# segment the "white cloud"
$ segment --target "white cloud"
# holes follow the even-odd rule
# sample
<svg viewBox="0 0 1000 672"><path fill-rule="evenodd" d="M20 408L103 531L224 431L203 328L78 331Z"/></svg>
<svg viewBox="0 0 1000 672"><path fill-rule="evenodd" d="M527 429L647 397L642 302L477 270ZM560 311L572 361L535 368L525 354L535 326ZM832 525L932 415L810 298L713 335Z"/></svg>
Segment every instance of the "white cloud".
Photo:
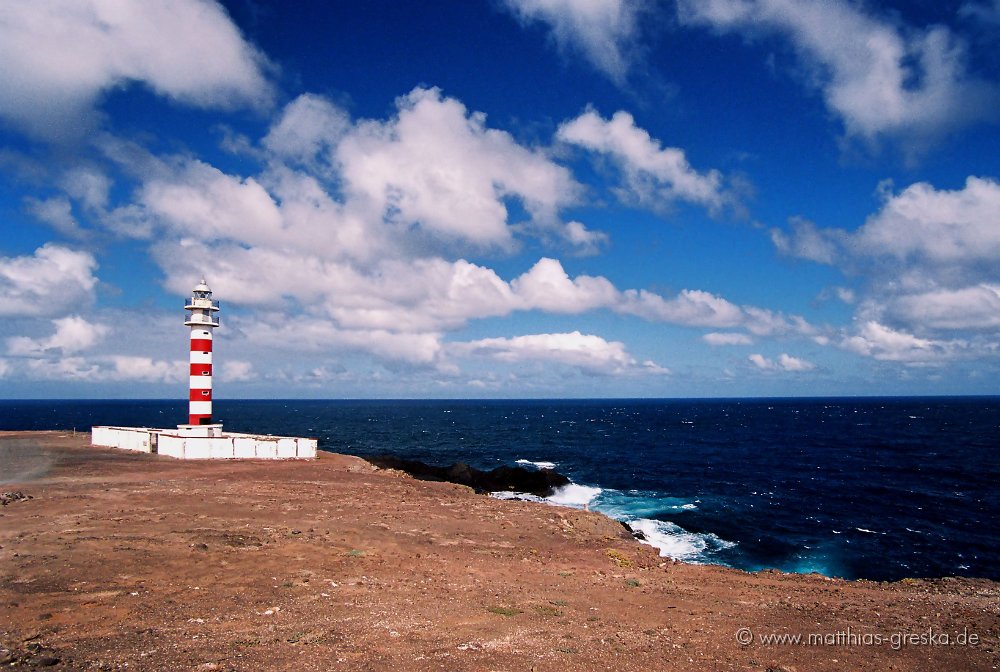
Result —
<svg viewBox="0 0 1000 672"><path fill-rule="evenodd" d="M949 348L945 343L917 337L911 334L895 330L873 320L863 324L855 335L844 337L840 343L841 347L854 352L880 360L917 363L938 360L947 355Z"/></svg>
<svg viewBox="0 0 1000 672"><path fill-rule="evenodd" d="M463 343L452 344L452 350L467 355L485 354L499 361L510 363L533 361L548 363L554 362L572 366L586 372L606 375L615 374L648 373L663 374L669 372L651 361L639 363L627 351L623 343L616 341L608 341L596 335L588 335L576 331L569 333L538 334L518 336L510 338L489 338Z"/></svg>
<svg viewBox="0 0 1000 672"><path fill-rule="evenodd" d="M268 105L272 92L263 72L266 59L243 38L222 7L212 0L155 0L139 3L110 0L37 0L0 3L0 81L4 82L4 95L0 97L0 116L33 135L50 139L82 133L93 121L93 107L104 92L131 82L141 82L165 97L190 105L224 108Z"/></svg>
<svg viewBox="0 0 1000 672"><path fill-rule="evenodd" d="M571 280L559 261L549 258L542 258L531 269L511 282L511 288L520 300L524 309L536 309L559 313L578 313L602 307L612 306L618 302L619 294L611 282L604 278L581 275Z"/></svg>
<svg viewBox="0 0 1000 672"><path fill-rule="evenodd" d="M100 374L100 379L149 382L179 382L187 378L187 371L183 361L168 362L143 356L130 356L116 355L108 358L111 366L109 370Z"/></svg>
<svg viewBox="0 0 1000 672"><path fill-rule="evenodd" d="M855 255L894 257L898 259L926 261L939 266L959 266L982 264L994 265L1000 254L1000 228L996 224L996 213L1000 211L1000 183L992 179L969 176L962 190L940 190L927 183L915 183L896 195L890 195L879 212L871 217L852 239Z"/></svg>
<svg viewBox="0 0 1000 672"><path fill-rule="evenodd" d="M815 365L805 360L782 353L779 357L778 364L783 370L792 372L807 371L814 369Z"/></svg>
<svg viewBox="0 0 1000 672"><path fill-rule="evenodd" d="M838 287L840 286L832 288L835 295L840 301L846 304L853 304L856 300L856 294L854 290L846 287Z"/></svg>
<svg viewBox="0 0 1000 672"><path fill-rule="evenodd" d="M55 315L91 302L97 279L94 274L98 264L90 253L76 251L53 243L49 243L35 250L33 255L13 257L0 257L0 296L4 297L0 305L0 315L11 316L42 316Z"/></svg>
<svg viewBox="0 0 1000 672"><path fill-rule="evenodd" d="M220 375L220 380L227 382L243 382L253 380L257 377L252 362L241 360L226 359L222 364Z"/></svg>
<svg viewBox="0 0 1000 672"><path fill-rule="evenodd" d="M670 298L642 290L621 291L606 277L579 274L572 278L555 258L545 257L508 281L490 267L461 258L461 252L513 247L518 236L569 242L577 251L593 250L607 239L578 221L561 222L560 211L574 202L581 187L543 151L518 144L509 134L488 128L485 118L433 89L417 89L397 101L397 114L389 119L352 121L340 108L320 96L308 95L292 101L253 152L264 168L252 175L233 175L189 156L158 157L133 144L106 138L99 144L106 157L139 182L133 203L109 207L111 181L92 166L69 171L60 182L75 206L111 230L150 241L150 255L164 273L167 290L184 296L204 273L218 296L251 309L233 323L252 349L280 345L303 353L361 352L388 366L406 365L438 371L451 370L444 336L478 319L506 316L518 311L576 314L605 309L655 322L745 330L753 334L808 333L804 321L750 306L739 306L711 293L687 289ZM168 375L157 361L123 360L118 368L106 358L96 362L107 375L153 378ZM506 207L517 198L531 221L514 222ZM67 362L67 375L80 376L92 362ZM659 157L640 153L638 161L651 170L658 170ZM251 369L232 369L234 377L269 376ZM656 371L656 364L632 362L628 370ZM646 135L647 151L663 152Z"/></svg>
<svg viewBox="0 0 1000 672"><path fill-rule="evenodd" d="M10 374L12 367L6 359L0 358L0 378L3 378Z"/></svg>
<svg viewBox="0 0 1000 672"><path fill-rule="evenodd" d="M840 252L838 244L845 237L843 233L826 229L821 229L813 223L798 217L793 217L789 221L792 231L788 233L776 228L770 229L770 237L777 250L783 254L790 256L809 260L825 264L834 264L839 257Z"/></svg>
<svg viewBox="0 0 1000 672"><path fill-rule="evenodd" d="M755 353L748 356L748 360L761 370L770 371L799 372L809 371L815 369L815 365L805 360L783 353L779 356L777 360L771 360L758 353Z"/></svg>
<svg viewBox="0 0 1000 672"><path fill-rule="evenodd" d="M57 196L46 199L40 199L32 197L25 198L25 207L30 213L41 221L49 225L56 231L69 238L83 238L85 234L73 214L70 200L63 196Z"/></svg>
<svg viewBox="0 0 1000 672"><path fill-rule="evenodd" d="M813 335L816 329L799 316L786 317L782 314L752 306L739 306L721 297L702 290L683 290L673 297L667 298L646 290L629 289L623 292L621 302L612 307L617 312L634 315L647 320L690 326L718 328L742 328L758 336L782 334Z"/></svg>
<svg viewBox="0 0 1000 672"><path fill-rule="evenodd" d="M332 170L333 153L342 138L347 134L351 127L350 117L345 111L321 96L307 93L301 95L286 106L277 120L272 126L262 143L270 152L284 160L296 164L301 164L324 173Z"/></svg>
<svg viewBox="0 0 1000 672"><path fill-rule="evenodd" d="M539 21L548 25L557 44L564 50L573 49L578 50L598 69L620 86L625 83L630 67L630 56L638 31L638 14L642 4L633 0L504 0L507 7L525 24Z"/></svg>
<svg viewBox="0 0 1000 672"><path fill-rule="evenodd" d="M920 30L871 16L856 4L841 0L679 0L680 20L689 24L709 26L721 32L737 32L750 37L767 34L778 34L789 40L811 73L811 84L821 90L827 107L841 117L848 135L871 141L884 135L901 137L915 143L911 148L919 151L926 142L955 128L995 115L997 89L970 75L965 62L965 45L942 25Z"/></svg>
<svg viewBox="0 0 1000 672"><path fill-rule="evenodd" d="M69 356L50 358L32 358L24 360L24 370L29 379L54 380L69 380L82 382L99 383L114 381L148 382L157 383L179 383L187 379L187 368L184 361L168 362L143 356L112 355L95 357Z"/></svg>
<svg viewBox="0 0 1000 672"><path fill-rule="evenodd" d="M241 179L223 173L217 169L199 161L190 161L182 170L166 179L155 179L142 186L139 198L150 213L162 218L175 234L206 240L222 238L241 240L249 244L276 245L284 235L282 218L277 205L267 191L252 177Z"/></svg>
<svg viewBox="0 0 1000 672"><path fill-rule="evenodd" d="M714 212L720 210L730 197L724 192L722 175L713 169L701 174L691 167L682 149L671 147L663 147L644 130L636 126L633 117L625 111L616 112L610 120L606 120L593 110L587 110L575 119L561 124L556 135L558 139L610 157L622 172L624 187L620 190L623 200L654 208L664 207L677 200L684 200L704 206Z"/></svg>
<svg viewBox="0 0 1000 672"><path fill-rule="evenodd" d="M792 233L771 232L779 251L821 262L839 264L851 273L863 273L868 282L857 308L860 323L868 324L851 350L888 359L914 359L920 352L936 358L940 353L931 345L937 340L949 343L948 350L961 350L961 343L948 338L935 338L937 332L965 329L995 332L1000 326L1000 265L1000 227L996 226L996 213L1000 211L1000 183L992 179L969 177L961 189L943 190L926 183L916 183L896 194L885 192L882 207L854 232L838 229L820 229L808 223L794 222ZM901 350L888 342L886 334L877 330L886 324L921 337ZM858 298L852 291L838 293L846 303Z"/></svg>
<svg viewBox="0 0 1000 672"><path fill-rule="evenodd" d="M939 289L921 293L908 294L890 299L885 309L887 314L903 324L921 325L923 328L935 330L974 330L997 331L1000 327L1000 285L991 285L984 284L955 290Z"/></svg>
<svg viewBox="0 0 1000 672"><path fill-rule="evenodd" d="M67 194L80 202L83 206L92 211L99 211L107 208L112 181L107 175L93 167L79 166L67 171L61 182Z"/></svg>
<svg viewBox="0 0 1000 672"><path fill-rule="evenodd" d="M369 353L385 361L396 362L422 366L433 366L440 360L442 349L440 333L398 332L382 329L340 329L329 321L302 316L279 319L272 315L268 319L260 318L240 323L240 328L250 343L257 346L271 347L278 342L290 350L305 352L327 352L334 350L359 351Z"/></svg>
<svg viewBox="0 0 1000 672"><path fill-rule="evenodd" d="M567 241L577 254L584 255L596 254L609 240L608 235L602 232L590 230L583 223L576 221L570 221L563 226L562 237Z"/></svg>
<svg viewBox="0 0 1000 672"><path fill-rule="evenodd" d="M100 380L101 378L99 366L83 357L73 356L54 359L26 359L26 368L29 378L49 380L83 381L81 382Z"/></svg>
<svg viewBox="0 0 1000 672"><path fill-rule="evenodd" d="M748 345L753 343L753 339L747 334L732 332L713 332L702 335L702 340L706 343L713 346L744 345Z"/></svg>
<svg viewBox="0 0 1000 672"><path fill-rule="evenodd" d="M520 146L507 132L486 128L484 114L469 114L460 101L442 97L440 90L419 88L397 101L399 115L388 122L362 121L340 142L336 154L348 200L356 200L379 218L403 227L415 226L445 240L458 240L480 247L509 247L512 243L509 214L503 199L518 198L536 225L545 227L557 221L558 209L575 201L579 188L568 171L537 151Z"/></svg>
<svg viewBox="0 0 1000 672"><path fill-rule="evenodd" d="M616 308L620 312L636 315L648 320L666 322L691 326L728 327L740 326L745 319L745 315L739 307L723 298L701 290L683 290L674 297L666 299L655 293L644 290L625 290L624 301Z"/></svg>
<svg viewBox="0 0 1000 672"><path fill-rule="evenodd" d="M92 323L79 316L74 315L51 321L55 328L54 334L46 338L34 339L24 336L15 336L7 340L8 354L18 356L37 356L56 351L64 355L87 350L103 339L110 331L106 325Z"/></svg>

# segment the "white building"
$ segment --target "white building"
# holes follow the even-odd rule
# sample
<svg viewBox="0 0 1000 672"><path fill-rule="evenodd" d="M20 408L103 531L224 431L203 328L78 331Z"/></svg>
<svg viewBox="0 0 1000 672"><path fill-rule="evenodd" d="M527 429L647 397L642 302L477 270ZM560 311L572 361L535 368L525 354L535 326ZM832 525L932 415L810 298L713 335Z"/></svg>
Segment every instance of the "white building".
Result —
<svg viewBox="0 0 1000 672"><path fill-rule="evenodd" d="M214 423L212 415L212 330L220 326L218 301L212 300L212 292L203 278L185 304L185 310L192 311L186 316L184 324L190 327L189 390L189 408L188 423L178 425L176 430L106 426L92 427L92 445L159 454L182 459L315 459L318 440L310 438L284 437L223 432L222 423Z"/></svg>

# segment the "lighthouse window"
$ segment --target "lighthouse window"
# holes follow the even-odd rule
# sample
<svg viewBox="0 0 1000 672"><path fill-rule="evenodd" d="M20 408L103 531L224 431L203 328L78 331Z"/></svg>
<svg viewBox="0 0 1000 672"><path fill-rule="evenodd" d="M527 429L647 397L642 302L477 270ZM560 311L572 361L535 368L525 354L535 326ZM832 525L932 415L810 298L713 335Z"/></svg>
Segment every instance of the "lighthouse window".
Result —
<svg viewBox="0 0 1000 672"><path fill-rule="evenodd" d="M211 374L207 371L204 371L200 374L203 376L208 376Z"/></svg>
<svg viewBox="0 0 1000 672"><path fill-rule="evenodd" d="M209 391L206 390L201 392L202 396L209 396Z"/></svg>

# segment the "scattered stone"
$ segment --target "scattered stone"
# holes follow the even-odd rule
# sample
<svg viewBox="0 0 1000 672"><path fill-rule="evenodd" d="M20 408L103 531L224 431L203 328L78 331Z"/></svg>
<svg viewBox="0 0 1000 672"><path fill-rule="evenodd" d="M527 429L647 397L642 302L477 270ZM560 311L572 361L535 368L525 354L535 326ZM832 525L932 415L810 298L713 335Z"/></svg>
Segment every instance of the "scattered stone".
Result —
<svg viewBox="0 0 1000 672"><path fill-rule="evenodd" d="M62 660L54 656L44 655L39 655L28 658L26 662L30 665L41 667L49 667L54 666L60 663Z"/></svg>
<svg viewBox="0 0 1000 672"><path fill-rule="evenodd" d="M20 501L26 501L34 498L20 491L10 491L6 492L0 493L0 505L6 506L9 504Z"/></svg>
<svg viewBox="0 0 1000 672"><path fill-rule="evenodd" d="M567 477L550 469L531 470L520 467L501 466L489 471L483 471L460 462L447 467L430 465L416 460L407 460L387 455L364 458L377 467L402 471L420 480L451 482L469 487L481 494L502 491L527 493L542 497L551 496L557 488L567 485L571 482Z"/></svg>
<svg viewBox="0 0 1000 672"><path fill-rule="evenodd" d="M637 530L631 527L628 523L620 520L621 524L630 535L637 540L642 541L647 541L647 535L641 530Z"/></svg>

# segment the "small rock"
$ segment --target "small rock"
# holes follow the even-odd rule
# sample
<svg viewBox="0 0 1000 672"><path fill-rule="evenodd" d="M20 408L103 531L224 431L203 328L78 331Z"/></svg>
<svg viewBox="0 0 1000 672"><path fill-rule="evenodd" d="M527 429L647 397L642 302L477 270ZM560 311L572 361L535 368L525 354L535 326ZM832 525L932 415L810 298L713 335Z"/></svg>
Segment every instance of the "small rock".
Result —
<svg viewBox="0 0 1000 672"><path fill-rule="evenodd" d="M20 491L12 491L0 493L0 505L7 506L8 504L20 501L24 501L32 499L33 497Z"/></svg>
<svg viewBox="0 0 1000 672"><path fill-rule="evenodd" d="M59 658L47 655L39 655L28 658L26 662L30 665L33 665L39 667L48 667L56 665L61 662Z"/></svg>

